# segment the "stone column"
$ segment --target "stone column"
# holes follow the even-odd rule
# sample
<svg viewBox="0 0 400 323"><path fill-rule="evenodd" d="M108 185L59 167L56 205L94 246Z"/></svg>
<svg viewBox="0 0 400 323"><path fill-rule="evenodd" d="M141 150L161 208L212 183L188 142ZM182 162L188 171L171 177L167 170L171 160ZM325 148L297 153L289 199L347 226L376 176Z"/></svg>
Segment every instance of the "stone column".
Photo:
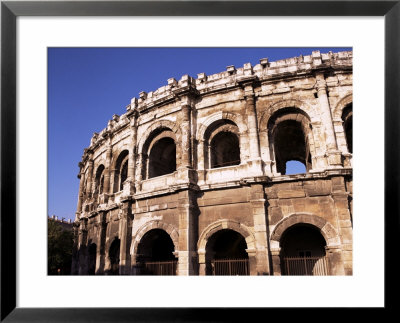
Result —
<svg viewBox="0 0 400 323"><path fill-rule="evenodd" d="M351 275L353 270L353 260L352 256L353 250L353 240L352 236L353 236L352 220L350 212L349 199L349 194L344 191L340 192L333 192L332 196L334 203L338 226L339 235L340 235L343 265L345 274L347 275ZM341 176L337 179L343 179Z"/></svg>
<svg viewBox="0 0 400 323"><path fill-rule="evenodd" d="M110 172L111 165L112 151L112 147L111 143L107 146L105 167L104 174L104 185L103 192L106 194L112 194L112 187L110 190L110 182L111 170Z"/></svg>
<svg viewBox="0 0 400 323"><path fill-rule="evenodd" d="M96 274L102 275L104 274L105 266L105 248L106 232L107 228L106 215L106 211L100 211L98 216L99 218L98 223L99 229L97 245L98 245L96 259Z"/></svg>
<svg viewBox="0 0 400 323"><path fill-rule="evenodd" d="M264 147L263 148L262 151L260 148L260 154L262 157L263 162L264 160L264 174L271 177L273 174L272 168L273 164L273 162L271 158L270 147L268 132L267 130L264 130L259 132L259 136L260 146Z"/></svg>
<svg viewBox="0 0 400 323"><path fill-rule="evenodd" d="M181 130L182 135L181 140L182 150L181 167L190 168L192 167L191 160L191 131L190 122L191 108L188 104L184 104L181 111L182 115Z"/></svg>
<svg viewBox="0 0 400 323"><path fill-rule="evenodd" d="M255 100L253 87L252 83L244 83L244 95L246 103L246 109L248 130L249 142L249 160L247 161L249 169L249 174L257 176L257 175L262 176L263 174L261 161L260 150L260 146L258 132L257 120Z"/></svg>
<svg viewBox="0 0 400 323"><path fill-rule="evenodd" d="M271 253L273 276L278 276L282 275L281 270L281 261L280 252L280 248L271 248Z"/></svg>
<svg viewBox="0 0 400 323"><path fill-rule="evenodd" d="M270 275L268 251L267 232L265 205L266 200L264 195L263 184L256 184L251 186L250 190L250 203L252 208L252 212L254 225L255 247L254 253L255 259L255 263L252 265L256 268L250 268L252 275Z"/></svg>
<svg viewBox="0 0 400 323"><path fill-rule="evenodd" d="M257 129L257 121L255 103L254 94L253 93L249 94L246 94L245 98L246 102L246 112L248 119L249 142L250 159L255 159L260 158L260 151L258 134Z"/></svg>
<svg viewBox="0 0 400 323"><path fill-rule="evenodd" d="M136 156L137 134L137 114L135 113L132 120L131 121L130 125L131 133L131 143L129 151L128 169L128 173L129 191L130 194L134 194L136 190L135 187L135 179L136 173L135 175L136 165Z"/></svg>
<svg viewBox="0 0 400 323"><path fill-rule="evenodd" d="M92 191L92 190L94 187L93 181L95 180L93 174L94 162L91 155L91 157L88 162L88 171L87 186L87 190L88 198L90 198L93 196Z"/></svg>
<svg viewBox="0 0 400 323"><path fill-rule="evenodd" d="M334 129L330 106L327 93L327 87L323 72L316 74L317 86L318 99L320 107L322 123L324 127L326 135L326 147L328 158L328 164L331 166L341 166L341 154L338 149Z"/></svg>
<svg viewBox="0 0 400 323"><path fill-rule="evenodd" d="M185 102L182 106L181 115L181 143L180 141L182 154L181 157L180 164L178 168L178 178L180 182L186 182L184 183L192 182L196 182L195 173L192 168L192 163L191 140L191 108L189 104Z"/></svg>
<svg viewBox="0 0 400 323"><path fill-rule="evenodd" d="M130 247L132 239L132 224L131 203L128 199L122 202L122 212L121 217L119 221L119 226L120 248L120 252L119 275L131 275L131 262Z"/></svg>
<svg viewBox="0 0 400 323"><path fill-rule="evenodd" d="M79 246L79 223L77 219L73 224L73 243L72 260L71 271L71 275L75 275L79 274L79 252L78 254Z"/></svg>
<svg viewBox="0 0 400 323"><path fill-rule="evenodd" d="M198 141L197 146L197 165L198 181L198 185L200 185L204 184L205 180L205 169L206 165L205 156L204 151L205 153L205 141L202 139Z"/></svg>
<svg viewBox="0 0 400 323"><path fill-rule="evenodd" d="M197 249L198 229L197 219L198 215L198 208L195 202L195 192L191 190L186 190L178 193L179 234L179 245L175 247L178 254L178 265L177 274L185 276L190 275L197 275L198 271Z"/></svg>
<svg viewBox="0 0 400 323"><path fill-rule="evenodd" d="M199 275L201 276L205 276L206 274L206 255L205 251L203 251L198 253L199 271Z"/></svg>
<svg viewBox="0 0 400 323"><path fill-rule="evenodd" d="M326 249L326 253L328 270L328 274L334 276L345 275L345 272L342 259L342 252L340 248L341 247L327 247Z"/></svg>
<svg viewBox="0 0 400 323"><path fill-rule="evenodd" d="M78 242L79 267L79 275L86 275L88 272L88 267L87 246L87 218L83 218L85 219L81 219Z"/></svg>
<svg viewBox="0 0 400 323"><path fill-rule="evenodd" d="M80 178L79 192L78 195L77 212L78 213L80 214L82 211L82 202L84 197L83 194L85 178L85 174L83 168L81 167L80 173L78 176L78 178Z"/></svg>

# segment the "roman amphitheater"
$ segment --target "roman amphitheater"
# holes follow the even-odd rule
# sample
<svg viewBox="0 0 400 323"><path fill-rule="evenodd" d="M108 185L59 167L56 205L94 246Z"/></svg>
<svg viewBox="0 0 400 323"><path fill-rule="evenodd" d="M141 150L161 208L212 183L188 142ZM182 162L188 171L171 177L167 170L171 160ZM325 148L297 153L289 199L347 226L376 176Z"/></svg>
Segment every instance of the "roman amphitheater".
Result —
<svg viewBox="0 0 400 323"><path fill-rule="evenodd" d="M162 87L153 92L141 92L138 98L133 98L122 116L114 115L103 131L94 134L79 163L79 196L74 228L75 235L72 274L80 275L352 275L352 52L324 53L315 50L311 55L273 61L263 58L258 65L245 64L241 67L228 66L225 71L214 75L198 74L196 79L184 74L179 81L172 78ZM288 164L295 161L305 170L294 174L285 172Z"/></svg>

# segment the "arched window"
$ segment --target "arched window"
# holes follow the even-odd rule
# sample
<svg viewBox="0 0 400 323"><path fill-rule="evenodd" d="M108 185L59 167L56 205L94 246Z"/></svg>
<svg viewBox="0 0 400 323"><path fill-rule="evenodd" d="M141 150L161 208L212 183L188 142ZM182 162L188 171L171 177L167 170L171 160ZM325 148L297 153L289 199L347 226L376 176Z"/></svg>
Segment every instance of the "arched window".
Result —
<svg viewBox="0 0 400 323"><path fill-rule="evenodd" d="M238 137L234 134L230 132L220 132L212 139L211 144L211 168L225 167L240 164L240 155L239 142Z"/></svg>
<svg viewBox="0 0 400 323"><path fill-rule="evenodd" d="M105 169L103 165L101 165L97 168L96 175L96 186L95 190L98 194L102 194L103 193L104 185L104 169Z"/></svg>
<svg viewBox="0 0 400 323"><path fill-rule="evenodd" d="M239 131L237 125L229 120L219 120L215 122L206 130L205 135L206 148L205 155L206 168L215 168L232 166L240 164L240 154Z"/></svg>
<svg viewBox="0 0 400 323"><path fill-rule="evenodd" d="M150 149L148 167L148 178L151 178L168 174L173 173L176 169L176 147L175 142L172 138L168 137L164 137L154 142L154 143Z"/></svg>
<svg viewBox="0 0 400 323"><path fill-rule="evenodd" d="M120 181L120 190L123 190L123 184L127 178L128 170L128 160L126 160L123 164L121 168Z"/></svg>
<svg viewBox="0 0 400 323"><path fill-rule="evenodd" d="M128 157L129 153L128 150L123 150L119 155L115 163L114 178L114 183L113 192L115 192L123 190L123 184L127 178L128 164Z"/></svg>
<svg viewBox="0 0 400 323"><path fill-rule="evenodd" d="M312 168L310 146L308 140L308 136L311 131L309 119L302 111L296 108L285 108L275 113L270 119L268 124L271 154L271 156L275 155L276 171L283 175L287 174L287 162L297 162L298 166L300 162L304 167L297 168L301 173L301 170L309 171ZM293 170L290 171L293 175Z"/></svg>
<svg viewBox="0 0 400 323"><path fill-rule="evenodd" d="M342 114L343 126L345 133L345 134L348 150L351 154L352 152L352 125L352 103L348 104L343 110Z"/></svg>

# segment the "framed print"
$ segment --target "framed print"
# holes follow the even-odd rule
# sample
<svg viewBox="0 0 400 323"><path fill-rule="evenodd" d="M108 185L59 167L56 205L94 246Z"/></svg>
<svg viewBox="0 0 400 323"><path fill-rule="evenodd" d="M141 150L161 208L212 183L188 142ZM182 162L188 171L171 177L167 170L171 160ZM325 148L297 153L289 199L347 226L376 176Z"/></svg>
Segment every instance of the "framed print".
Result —
<svg viewBox="0 0 400 323"><path fill-rule="evenodd" d="M396 251L392 239L398 226L398 190L399 22L400 4L396 1L92 1L3 1L1 5L1 88L1 186L1 319L7 322L36 320L41 321L236 321L275 308L365 308L390 309L394 306L389 292L397 278L390 271ZM47 220L73 226L74 241L72 265L48 267ZM75 171L72 193L55 195L56 187L68 186L69 181L53 175L55 168L65 163ZM75 204L69 222L51 217L52 204ZM129 102L105 99L104 93L130 94ZM70 145L79 145L78 153L71 154ZM292 161L303 170L291 171ZM215 63L215 69L201 71Z"/></svg>

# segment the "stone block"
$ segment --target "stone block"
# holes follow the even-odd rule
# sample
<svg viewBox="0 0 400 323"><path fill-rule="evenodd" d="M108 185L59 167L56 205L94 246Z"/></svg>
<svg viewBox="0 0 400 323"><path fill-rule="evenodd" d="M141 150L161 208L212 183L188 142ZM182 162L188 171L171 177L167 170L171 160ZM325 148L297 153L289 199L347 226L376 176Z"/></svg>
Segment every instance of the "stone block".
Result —
<svg viewBox="0 0 400 323"><path fill-rule="evenodd" d="M302 190L279 190L278 193L278 198L285 199L294 198L305 197L305 192Z"/></svg>

